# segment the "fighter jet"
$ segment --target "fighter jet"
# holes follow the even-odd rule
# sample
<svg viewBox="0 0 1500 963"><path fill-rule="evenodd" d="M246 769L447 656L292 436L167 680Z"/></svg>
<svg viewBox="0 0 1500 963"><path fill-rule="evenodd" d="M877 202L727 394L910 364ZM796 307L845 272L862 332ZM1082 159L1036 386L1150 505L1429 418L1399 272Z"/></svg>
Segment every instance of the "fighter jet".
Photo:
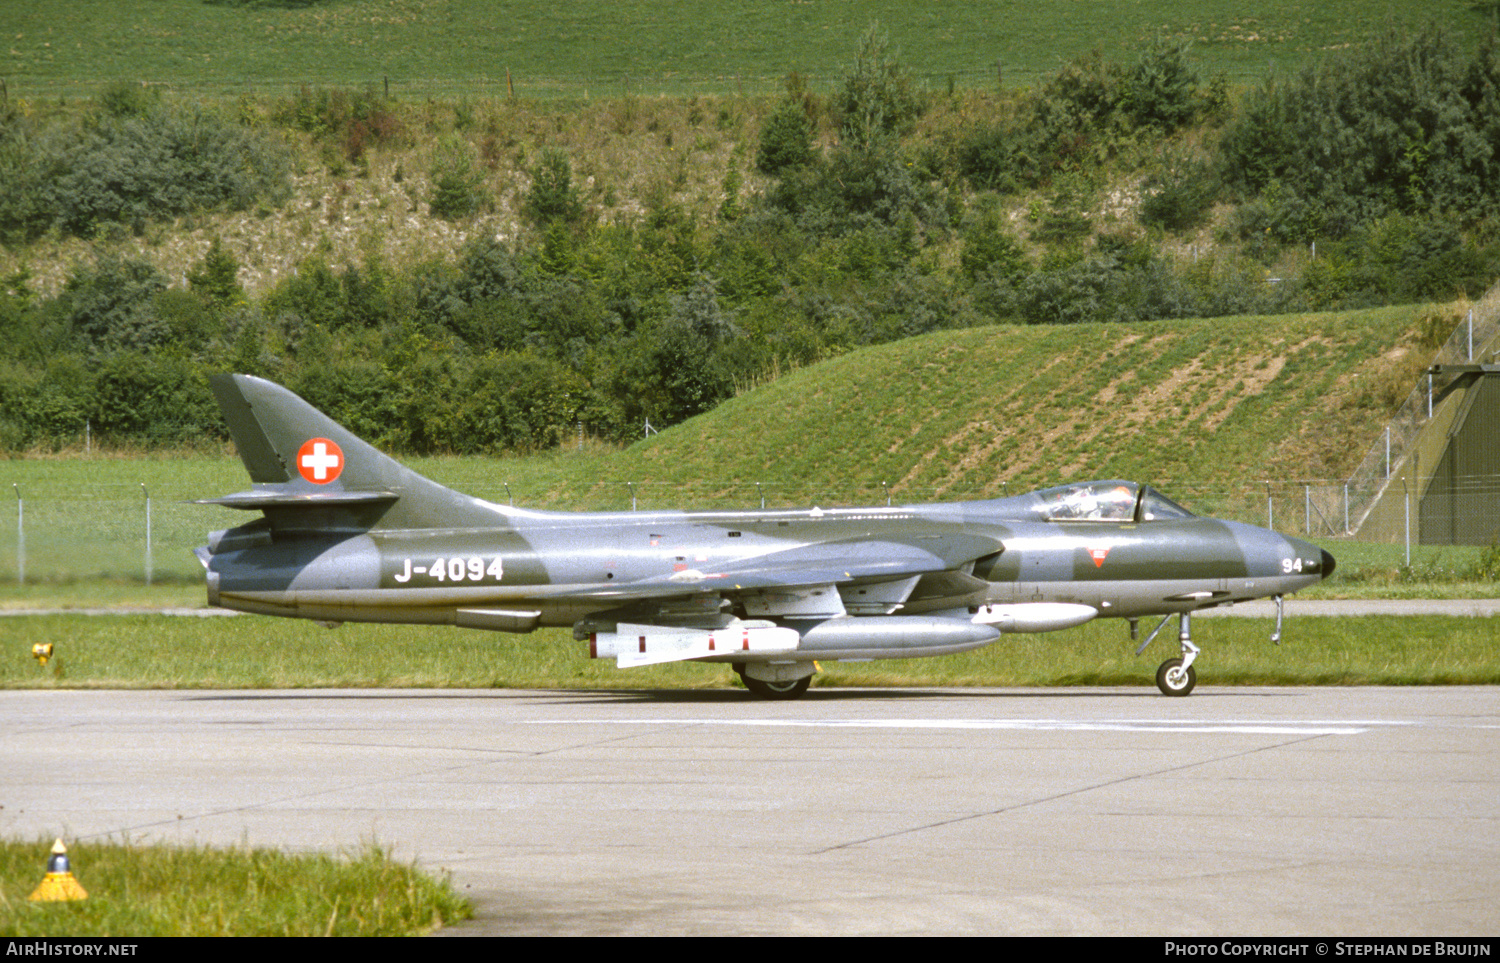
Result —
<svg viewBox="0 0 1500 963"><path fill-rule="evenodd" d="M245 612L321 621L440 624L513 633L566 625L594 658L614 658L619 668L682 660L730 663L751 694L770 699L794 699L807 691L818 661L887 659L950 654L991 644L1007 633L1044 633L1107 617L1127 620L1136 639L1141 618L1161 617L1141 650L1176 616L1180 654L1161 663L1155 681L1166 696L1186 696L1197 684L1190 616L1200 609L1268 596L1276 600L1279 639L1283 597L1331 575L1336 560L1315 545L1247 524L1198 517L1148 486L1116 480L1071 484L1001 499L887 507L592 513L533 511L462 495L407 469L281 386L247 375L219 375L210 382L252 483L251 490L199 502L261 513L254 521L213 533L196 553L205 567L209 604Z"/></svg>

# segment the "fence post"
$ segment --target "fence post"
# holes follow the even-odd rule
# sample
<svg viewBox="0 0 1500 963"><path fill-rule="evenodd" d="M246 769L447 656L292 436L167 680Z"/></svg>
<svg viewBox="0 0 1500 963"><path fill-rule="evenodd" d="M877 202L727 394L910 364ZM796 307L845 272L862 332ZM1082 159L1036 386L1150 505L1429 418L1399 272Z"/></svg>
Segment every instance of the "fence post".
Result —
<svg viewBox="0 0 1500 963"><path fill-rule="evenodd" d="M1311 516L1310 493L1310 484L1304 484L1304 534L1310 536L1311 534L1311 525L1310 520Z"/></svg>
<svg viewBox="0 0 1500 963"><path fill-rule="evenodd" d="M1409 569L1411 564L1410 551L1410 490L1406 476L1404 474L1403 479L1404 525L1404 538L1405 548L1404 552L1405 566Z"/></svg>
<svg viewBox="0 0 1500 963"><path fill-rule="evenodd" d="M145 501L145 555L144 560L146 585L151 586L153 578L152 535L152 523L151 500L146 484L140 483Z"/></svg>
<svg viewBox="0 0 1500 963"><path fill-rule="evenodd" d="M1266 488L1267 514L1267 529L1274 530L1272 498L1271 489L1271 484L1268 479L1265 484Z"/></svg>
<svg viewBox="0 0 1500 963"><path fill-rule="evenodd" d="M25 585L25 547L24 524L24 501L17 484L13 483L13 487L17 498L17 521L18 539L17 543L18 585Z"/></svg>

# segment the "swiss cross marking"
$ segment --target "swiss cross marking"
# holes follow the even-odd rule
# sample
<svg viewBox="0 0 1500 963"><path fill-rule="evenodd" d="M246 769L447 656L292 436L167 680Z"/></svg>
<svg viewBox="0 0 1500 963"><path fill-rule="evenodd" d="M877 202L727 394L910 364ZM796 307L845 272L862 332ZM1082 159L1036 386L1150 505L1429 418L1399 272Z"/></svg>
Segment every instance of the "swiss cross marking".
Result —
<svg viewBox="0 0 1500 963"><path fill-rule="evenodd" d="M303 443L298 453L297 460L298 471L306 481L316 484L327 484L338 478L344 466L344 458L340 447L332 441L324 438L313 438Z"/></svg>

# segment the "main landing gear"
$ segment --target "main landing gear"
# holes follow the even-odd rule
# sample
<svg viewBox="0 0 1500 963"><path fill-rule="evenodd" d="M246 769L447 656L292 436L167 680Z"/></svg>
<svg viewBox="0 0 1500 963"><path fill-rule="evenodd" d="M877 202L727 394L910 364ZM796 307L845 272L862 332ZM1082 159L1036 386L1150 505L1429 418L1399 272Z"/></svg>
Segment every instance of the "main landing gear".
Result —
<svg viewBox="0 0 1500 963"><path fill-rule="evenodd" d="M740 662L732 664L732 668L738 673L744 686L751 694L763 699L783 701L797 699L808 691L815 668L809 664L749 664Z"/></svg>
<svg viewBox="0 0 1500 963"><path fill-rule="evenodd" d="M1179 614L1179 641L1182 657L1165 660L1159 667L1156 674L1156 684L1164 695L1178 697L1189 695L1196 685L1196 673L1192 664L1201 650L1190 639L1191 613L1185 611ZM1165 616L1136 652L1138 656L1161 630L1171 616Z"/></svg>

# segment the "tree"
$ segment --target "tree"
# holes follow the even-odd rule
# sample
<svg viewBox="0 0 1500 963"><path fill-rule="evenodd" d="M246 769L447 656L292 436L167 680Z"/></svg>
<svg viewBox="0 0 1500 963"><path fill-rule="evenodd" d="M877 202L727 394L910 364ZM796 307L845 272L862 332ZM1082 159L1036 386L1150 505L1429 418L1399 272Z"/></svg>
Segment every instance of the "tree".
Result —
<svg viewBox="0 0 1500 963"><path fill-rule="evenodd" d="M239 265L235 258L223 249L220 239L215 237L200 264L188 277L189 288L216 309L222 311L236 303L244 300L244 292L238 281Z"/></svg>
<svg viewBox="0 0 1500 963"><path fill-rule="evenodd" d="M801 103L790 99L781 102L769 116L763 129L756 157L756 168L768 176L781 176L784 171L810 165L815 157L813 145L813 125Z"/></svg>
<svg viewBox="0 0 1500 963"><path fill-rule="evenodd" d="M841 88L834 97L834 106L841 119L841 135L846 143L860 149L868 149L879 139L904 132L922 112L922 103L891 46L888 35L880 31L878 24L872 24L861 42L852 73L846 74Z"/></svg>
<svg viewBox="0 0 1500 963"><path fill-rule="evenodd" d="M544 228L556 221L571 224L581 220L584 213L584 205L573 185L571 165L568 156L558 148L547 148L542 153L540 160L531 170L532 183L525 196L523 211L536 227Z"/></svg>

